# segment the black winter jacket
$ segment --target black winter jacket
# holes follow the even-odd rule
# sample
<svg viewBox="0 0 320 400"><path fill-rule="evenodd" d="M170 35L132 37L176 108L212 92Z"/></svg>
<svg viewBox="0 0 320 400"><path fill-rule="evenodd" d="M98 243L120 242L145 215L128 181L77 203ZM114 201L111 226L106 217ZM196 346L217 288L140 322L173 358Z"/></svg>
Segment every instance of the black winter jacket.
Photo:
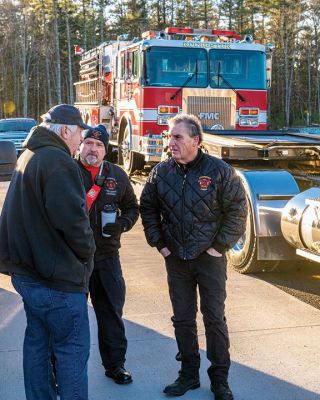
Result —
<svg viewBox="0 0 320 400"><path fill-rule="evenodd" d="M146 237L149 244L158 248L158 250L166 246L173 254L181 259L188 260L195 259L210 247L222 253L233 247L245 230L247 211L246 195L240 179L233 168L224 162L199 150L196 158L184 168L171 158L157 165L153 170L143 190L140 201L140 210Z"/></svg>
<svg viewBox="0 0 320 400"><path fill-rule="evenodd" d="M118 214L116 222L121 225L121 233L125 231L129 231L137 221L139 214L139 208L137 200L127 174L118 166L108 162L104 162L103 174L106 178L97 199L93 204L90 211L90 223L94 233L96 245L95 261L99 261L117 252L121 246L119 237L112 236L108 238L102 236L101 217L101 212L105 205L112 205L118 210ZM83 178L86 192L90 190L93 184L91 173L85 169L81 162L82 161L78 161Z"/></svg>
<svg viewBox="0 0 320 400"><path fill-rule="evenodd" d="M0 272L28 275L42 281L45 285L58 290L74 292L87 292L89 279L93 268L93 256L95 248L92 230L90 226L82 177L76 162L72 159L69 149L63 140L57 135L42 127L37 127L30 132L25 144L27 148L19 158L7 193L0 220Z"/></svg>

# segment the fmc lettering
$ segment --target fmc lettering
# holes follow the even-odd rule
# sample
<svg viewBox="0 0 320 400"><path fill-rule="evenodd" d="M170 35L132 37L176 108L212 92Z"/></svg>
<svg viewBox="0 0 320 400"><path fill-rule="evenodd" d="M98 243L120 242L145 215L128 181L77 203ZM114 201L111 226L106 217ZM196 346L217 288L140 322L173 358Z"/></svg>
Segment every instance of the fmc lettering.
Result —
<svg viewBox="0 0 320 400"><path fill-rule="evenodd" d="M220 113L218 112L200 112L198 113L198 117L199 119L214 120L219 120L220 116Z"/></svg>

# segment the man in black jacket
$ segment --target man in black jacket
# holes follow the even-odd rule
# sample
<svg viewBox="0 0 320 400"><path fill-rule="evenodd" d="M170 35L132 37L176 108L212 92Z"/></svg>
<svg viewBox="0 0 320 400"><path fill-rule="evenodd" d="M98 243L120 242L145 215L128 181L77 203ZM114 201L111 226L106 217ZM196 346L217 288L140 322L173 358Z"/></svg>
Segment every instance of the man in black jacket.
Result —
<svg viewBox="0 0 320 400"><path fill-rule="evenodd" d="M84 181L90 215L90 222L94 233L96 248L94 259L94 270L90 280L90 295L97 319L99 347L100 353L106 376L112 378L117 384L127 384L132 382L132 376L124 367L127 345L127 340L125 334L125 329L122 317L125 298L125 282L123 278L119 256L120 240L121 234L131 229L137 220L139 213L137 201L127 175L121 168L109 162L103 161L107 151L109 137L104 125L100 125L84 132L84 140L80 147L80 158L79 163Z"/></svg>
<svg viewBox="0 0 320 400"><path fill-rule="evenodd" d="M12 275L12 284L23 299L27 320L24 343L24 376L26 396L27 400L57 399L50 358L52 351L56 360L56 377L61 397L66 400L88 400L87 362L89 357L90 339L87 303L87 296L89 281L93 266L93 255L95 250L94 237L90 226L85 194L79 168L71 156L75 153L82 139L82 130L89 127L83 123L79 110L69 105L64 104L53 107L43 117L43 123L32 129L25 143L26 149L19 158L5 200L0 221L0 272Z"/></svg>
<svg viewBox="0 0 320 400"><path fill-rule="evenodd" d="M174 315L172 319L176 338L181 357L181 370L175 382L164 389L165 394L178 397L191 389L200 387L199 374L200 360L196 321L197 305L197 286L200 294L200 306L204 321L207 344L207 356L211 364L208 373L211 383L211 388L216 400L232 400L233 396L227 381L230 362L228 333L224 311L224 304L226 296L226 251L233 246L244 232L247 212L246 198L243 186L234 169L223 161L202 152L199 148L203 136L200 121L194 116L180 114L169 121L169 147L172 157L159 164L154 168L142 193L140 204L141 215L146 237L149 244L157 248L164 257L167 271L169 290Z"/></svg>

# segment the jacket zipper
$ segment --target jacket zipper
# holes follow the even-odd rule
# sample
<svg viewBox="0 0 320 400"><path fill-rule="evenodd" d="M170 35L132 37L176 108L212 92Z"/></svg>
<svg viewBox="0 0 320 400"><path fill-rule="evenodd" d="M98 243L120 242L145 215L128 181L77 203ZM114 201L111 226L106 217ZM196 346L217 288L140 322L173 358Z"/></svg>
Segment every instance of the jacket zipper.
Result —
<svg viewBox="0 0 320 400"><path fill-rule="evenodd" d="M183 250L183 259L186 260L186 256L185 239L185 224L184 220L185 210L185 186L187 174L187 172L186 171L183 177L182 188L182 213L181 217L182 225L182 232Z"/></svg>

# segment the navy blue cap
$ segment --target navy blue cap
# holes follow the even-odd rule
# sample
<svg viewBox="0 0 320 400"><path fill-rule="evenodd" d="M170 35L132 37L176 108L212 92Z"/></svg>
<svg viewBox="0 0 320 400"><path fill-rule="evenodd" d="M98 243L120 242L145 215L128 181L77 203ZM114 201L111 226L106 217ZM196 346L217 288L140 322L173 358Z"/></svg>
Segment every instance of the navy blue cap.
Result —
<svg viewBox="0 0 320 400"><path fill-rule="evenodd" d="M87 130L83 131L83 139L92 138L100 141L104 143L105 149L107 153L108 149L109 135L104 125L101 124L99 125L91 128Z"/></svg>
<svg viewBox="0 0 320 400"><path fill-rule="evenodd" d="M78 108L68 104L60 104L53 107L45 114L41 116L44 122L56 124L71 125L76 125L81 127L84 129L91 129L90 125L86 125L83 121L81 114Z"/></svg>

